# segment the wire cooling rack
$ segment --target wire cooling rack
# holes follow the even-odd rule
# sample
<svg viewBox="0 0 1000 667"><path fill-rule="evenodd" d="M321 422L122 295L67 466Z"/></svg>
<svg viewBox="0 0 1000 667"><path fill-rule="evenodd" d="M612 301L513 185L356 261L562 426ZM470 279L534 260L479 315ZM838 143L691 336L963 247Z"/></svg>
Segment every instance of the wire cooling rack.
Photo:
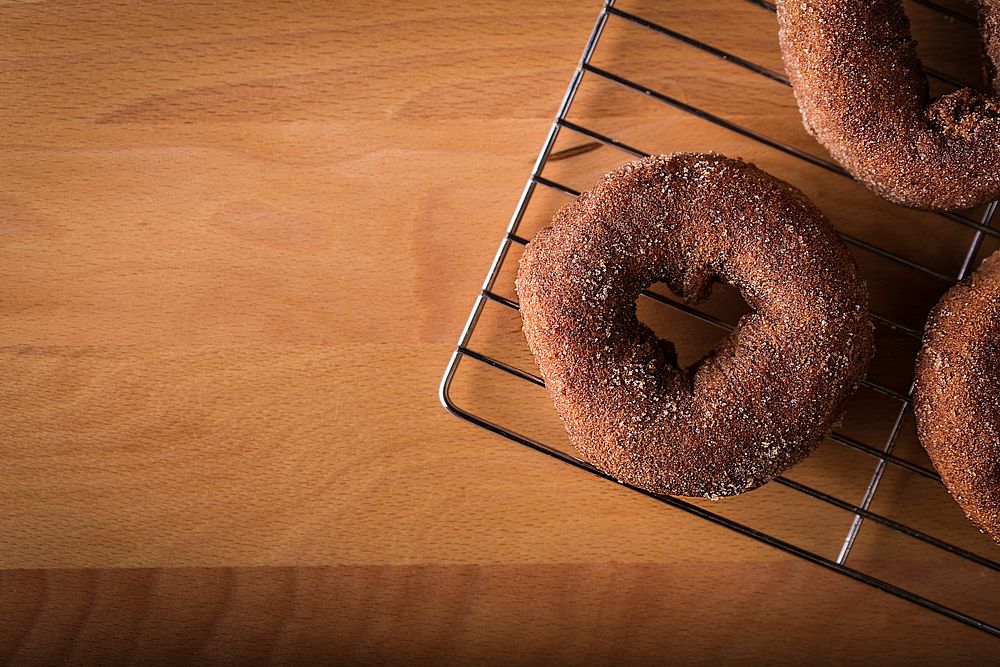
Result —
<svg viewBox="0 0 1000 667"><path fill-rule="evenodd" d="M506 360L503 346L478 345L477 331L487 309L498 308L507 320L506 332L517 331L517 302L512 287L517 255L528 242L525 222L541 192L538 228L547 224L553 210L579 191L564 181L579 171L582 188L620 162L650 154L620 137L630 129L614 110L635 95L643 106L643 121L664 120L653 152L718 149L718 145L685 146L684 129L694 123L712 129L729 155L750 157L763 167L784 166L793 185L802 177L822 196L824 179L852 194L822 207L842 232L872 290L878 349L873 369L886 357L887 379L868 377L860 411L886 428L851 433L849 423L839 428L810 460L756 492L714 503L632 490L1000 638L1000 607L992 602L1000 577L996 547L965 520L916 444L912 422L912 366L926 312L944 290L969 274L1000 236L990 225L998 203L963 214L915 212L888 205L867 193L810 141L773 136L739 116L718 95L701 98L687 87L672 91L670 80L651 84L594 61L605 41L650 60L691 62L690 67L718 68L774 108L768 112L800 122L779 61L762 64L741 56L737 45L714 45L712 26L675 25L610 0L601 11L442 380L440 398L448 411L481 427L606 479L613 479L574 454L560 430L549 428L544 437L528 435L514 423L528 410L552 412L550 403L522 397L544 385L523 349ZM718 331L704 336L704 350L734 326L712 300L695 309L662 290L649 289L640 298L640 318L646 306L660 308ZM453 392L464 362L475 372L500 373L514 385L463 407ZM916 1L911 6L939 21L975 30L976 20L938 2ZM749 21L774 21L774 4L755 0L728 0ZM849 231L851 218L880 216L878 228L904 231L887 240ZM962 78L930 63L925 68L935 86L961 87ZM588 86L594 88L584 116L602 121L601 128L574 118L572 110ZM920 574L949 568L948 589L926 587ZM618 156L606 164L592 156L599 148ZM777 42L773 30L748 39ZM494 416L490 408L504 401L511 403ZM942 249L937 254L919 251L922 245ZM884 489L885 509L877 508Z"/></svg>

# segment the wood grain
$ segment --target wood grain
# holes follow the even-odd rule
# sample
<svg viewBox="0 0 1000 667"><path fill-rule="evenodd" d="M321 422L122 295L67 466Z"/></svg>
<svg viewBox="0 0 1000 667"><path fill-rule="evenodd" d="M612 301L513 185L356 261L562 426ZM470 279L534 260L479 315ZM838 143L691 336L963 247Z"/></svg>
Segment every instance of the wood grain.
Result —
<svg viewBox="0 0 1000 667"><path fill-rule="evenodd" d="M496 438L446 414L436 402L437 382L599 8L590 0L553 4L477 1L460 3L186 2L168 3L6 2L0 8L0 339L0 663L41 664L314 663L623 663L656 660L695 664L733 660L776 663L979 662L996 651L986 636ZM595 86L574 107L581 120L625 130L624 140L659 150L692 146L745 154L804 188L863 236L889 211L876 201L679 116L650 115L647 101ZM658 85L679 85L692 102L726 106L746 123L764 123L794 144L819 152L800 129L789 97L777 102L712 62L660 62L622 26L598 57ZM766 11L720 2L631 4L632 8L693 33L714 25L721 43L775 66ZM788 513L779 489L726 510L829 551L845 516ZM555 438L560 432L546 401L489 376L469 376L456 394ZM913 511L976 549L985 548L939 495L896 480L884 511ZM899 567L937 592L953 571L902 545L889 556L875 539L858 556L874 567ZM551 176L584 185L621 156L562 138ZM830 448L798 474L848 495L871 462ZM943 271L954 266L963 239L915 243L916 235L890 227L878 239ZM485 321L480 342L525 363L515 319ZM880 305L919 320L928 290L882 295ZM559 197L540 197L526 220L526 233L543 224ZM688 323L671 329L689 355L706 340ZM874 434L876 412L859 400L854 429ZM936 58L965 64L965 40L952 50L931 39ZM891 210L922 233L937 229L922 215ZM727 96L699 84L705 78L732 85ZM741 305L720 293L716 306L730 315ZM907 361L902 353L882 370L893 377Z"/></svg>

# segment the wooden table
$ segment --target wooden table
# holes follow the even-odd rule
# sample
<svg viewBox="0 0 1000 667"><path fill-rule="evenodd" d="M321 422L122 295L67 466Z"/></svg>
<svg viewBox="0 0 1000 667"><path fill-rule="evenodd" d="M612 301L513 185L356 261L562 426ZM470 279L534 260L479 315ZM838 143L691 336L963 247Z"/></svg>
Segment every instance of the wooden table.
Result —
<svg viewBox="0 0 1000 667"><path fill-rule="evenodd" d="M474 1L458 3L159 3L9 2L0 7L0 115L0 536L0 663L259 663L672 663L977 663L996 656L997 642L978 632L548 459L447 415L436 400L437 383L599 7L593 0L547 3ZM712 2L691 4L702 20L727 18Z"/></svg>

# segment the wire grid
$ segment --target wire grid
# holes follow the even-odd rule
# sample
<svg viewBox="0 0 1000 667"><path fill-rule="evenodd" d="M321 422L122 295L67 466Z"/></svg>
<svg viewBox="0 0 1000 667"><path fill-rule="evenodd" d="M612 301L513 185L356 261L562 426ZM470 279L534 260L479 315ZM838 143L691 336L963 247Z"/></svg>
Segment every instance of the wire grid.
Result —
<svg viewBox="0 0 1000 667"><path fill-rule="evenodd" d="M821 168L848 179L850 175L838 165L590 63L608 20L624 21L719 58L745 70L788 86L786 76L615 6L615 0L605 0L573 76L479 294L440 384L440 401L452 413L479 426L603 478L618 481L578 457L514 431L456 405L449 392L460 362L467 358L539 387L545 385L541 377L471 348L469 344L485 305L491 301L516 312L519 304L493 290L498 274L512 246L527 246L528 240L516 233L529 202L539 185L574 197L580 192L541 175L561 132L566 131L639 158L649 154L605 134L566 119L585 74L598 77ZM892 454L912 399L913 385L904 393L867 378L862 385L899 402L889 434L881 449L835 431L828 439L877 459L861 501L856 505L781 475L773 482L852 514L852 521L836 558L830 558L677 497L659 495L626 485L632 490L889 593L999 638L1000 627L846 564L863 523L867 520L996 573L1000 571L998 562L891 519L869 509L888 466L940 483L940 477L932 470ZM957 275L948 275L848 234L842 234L846 243L938 280L947 286L969 275L985 237L1000 238L1000 232L989 227L998 205L993 201L978 220L954 213L935 214L948 221L975 231ZM647 290L642 293L650 299L731 332L734 326L723 320L664 295ZM872 320L919 342L921 331L874 312ZM929 0L914 0L954 21L976 24L975 20ZM955 86L963 86L962 81L926 66L927 75ZM775 12L774 4L760 0L743 0L766 11Z"/></svg>

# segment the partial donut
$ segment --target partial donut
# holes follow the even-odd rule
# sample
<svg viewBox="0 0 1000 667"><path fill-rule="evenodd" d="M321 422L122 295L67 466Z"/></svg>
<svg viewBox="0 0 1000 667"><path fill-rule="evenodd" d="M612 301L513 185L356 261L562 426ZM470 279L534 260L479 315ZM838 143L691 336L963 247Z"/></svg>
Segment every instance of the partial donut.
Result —
<svg viewBox="0 0 1000 667"><path fill-rule="evenodd" d="M595 465L623 482L658 493L717 498L755 489L806 457L829 433L864 374L873 348L866 289L844 244L822 214L800 191L747 163L711 154L679 154L647 158L621 167L557 212L551 226L539 232L521 257L516 284L524 333L573 446ZM660 339L636 318L636 299L643 289L661 280L690 303L704 301L717 279L737 287L752 310L710 354L689 368L679 368L673 344Z"/></svg>
<svg viewBox="0 0 1000 667"><path fill-rule="evenodd" d="M898 0L778 0L779 41L786 69L806 127L853 176L883 198L905 206L936 210L967 209L1000 197L1000 57L1000 0L980 0L982 30L988 58L989 94L965 88L931 100L928 83L911 38L908 20Z"/></svg>
<svg viewBox="0 0 1000 667"><path fill-rule="evenodd" d="M948 490L972 521L1000 543L1000 254L993 254L976 273L947 292L930 314L916 368L915 411L919 438Z"/></svg>

